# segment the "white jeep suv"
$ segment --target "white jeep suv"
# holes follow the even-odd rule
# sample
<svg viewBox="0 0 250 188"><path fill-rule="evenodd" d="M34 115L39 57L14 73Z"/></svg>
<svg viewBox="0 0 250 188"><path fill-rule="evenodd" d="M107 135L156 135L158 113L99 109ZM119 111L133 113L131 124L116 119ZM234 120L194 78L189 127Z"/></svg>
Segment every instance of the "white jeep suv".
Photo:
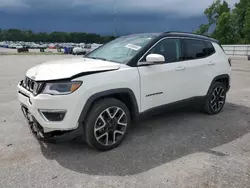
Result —
<svg viewBox="0 0 250 188"><path fill-rule="evenodd" d="M40 140L49 141L73 138L82 135L90 146L100 150L109 150L120 144L128 131L132 121L145 112L151 112L168 105L194 101L202 105L202 109L209 114L216 114L220 112L225 104L226 96L230 86L231 62L217 41L207 37L187 33L167 32L165 33L136 34L121 37L114 40L93 51L82 58L70 59L49 62L34 67L27 71L25 79L18 84L18 96L24 114L34 135Z"/></svg>

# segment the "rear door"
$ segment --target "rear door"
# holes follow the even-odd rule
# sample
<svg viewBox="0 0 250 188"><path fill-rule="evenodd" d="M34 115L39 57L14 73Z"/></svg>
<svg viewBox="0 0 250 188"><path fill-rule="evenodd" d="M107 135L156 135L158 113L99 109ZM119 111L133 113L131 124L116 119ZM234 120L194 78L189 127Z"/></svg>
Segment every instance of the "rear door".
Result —
<svg viewBox="0 0 250 188"><path fill-rule="evenodd" d="M204 41L196 39L185 39L181 40L183 41L185 52L186 77L188 81L190 86L190 90L186 91L187 98L188 97L202 96L206 95L209 86L210 86L214 71L216 63L213 61L213 57L215 53L215 51L211 43L209 42Z"/></svg>

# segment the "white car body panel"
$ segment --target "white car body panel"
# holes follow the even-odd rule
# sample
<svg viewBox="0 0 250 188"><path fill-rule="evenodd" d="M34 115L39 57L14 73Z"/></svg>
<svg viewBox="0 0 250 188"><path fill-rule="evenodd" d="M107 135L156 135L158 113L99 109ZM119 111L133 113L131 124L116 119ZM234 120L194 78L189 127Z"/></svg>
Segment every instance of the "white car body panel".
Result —
<svg viewBox="0 0 250 188"><path fill-rule="evenodd" d="M87 72L96 71L114 70L119 69L120 65L121 64L105 61L92 59L84 58L77 58L75 59L69 59L53 61L38 65L32 68L27 71L26 76L36 81L52 80L65 79L66 79L78 74Z"/></svg>
<svg viewBox="0 0 250 188"><path fill-rule="evenodd" d="M214 78L219 75L231 75L231 68L228 62L228 58L219 45L213 42L216 53L208 57L199 59L170 63L158 64L147 66L132 67L122 64L107 61L85 58L68 59L48 62L32 68L27 71L26 76L36 81L48 81L64 79L69 79L76 75L79 76L73 80L82 81L82 85L73 93L66 95L56 95L40 94L36 96L18 84L18 97L20 102L28 108L31 113L43 128L45 132L51 132L57 130L72 130L78 127L78 121L82 111L88 99L92 96L98 93L116 89L127 89L131 90L135 97L138 107L139 114L153 108L186 99L199 96L205 96ZM38 111L47 109L52 110L67 110L64 120L59 122L50 122L45 120ZM91 73L82 76L81 73Z"/></svg>
<svg viewBox="0 0 250 188"><path fill-rule="evenodd" d="M75 107L79 102L79 101L75 99L80 99L80 93L76 92L75 92L70 95L57 96L53 95L49 95L41 94L37 96L35 96L31 93L19 85L18 84L18 89L21 93L19 93L18 94L19 101L28 108L30 112L36 119L39 123L44 128L44 132L51 132L57 130L70 130L74 129L78 127L78 122L77 124L79 114L75 114ZM67 111L66 115L63 121L57 122L49 122L43 119L39 112L39 108L41 110L52 109L56 110L58 109L62 110L66 109ZM26 96L22 95L21 92L26 94ZM83 98L83 101L88 100Z"/></svg>
<svg viewBox="0 0 250 188"><path fill-rule="evenodd" d="M80 116L82 110L85 104L90 97L98 92L110 90L116 88L116 89L123 88L130 88L135 95L138 105L140 105L140 93L139 76L137 68L132 68L125 65L121 65L121 69L114 71L106 72L84 76L76 79L77 80L83 81L83 85L77 90L73 93L68 95L56 95L40 94L35 96L31 93L19 85L18 86L18 90L27 95L30 99L19 93L18 95L19 101L27 107L31 113L37 120L45 129L45 131L50 132L56 130L68 130L75 129L78 125L78 120ZM67 112L63 122L48 122L43 119L39 113L39 109L67 110ZM107 63L103 61L104 64Z"/></svg>
<svg viewBox="0 0 250 188"><path fill-rule="evenodd" d="M181 62L182 66L186 69L182 71L178 71L183 75L181 79L185 80L183 83L182 89L178 92L181 92L181 98L182 100L188 98L190 98L196 96L205 96L212 81L215 76L214 71L215 65L210 65L211 63L215 63L213 59L214 59L214 55L208 57L199 59L185 61Z"/></svg>
<svg viewBox="0 0 250 188"><path fill-rule="evenodd" d="M232 68L229 64L228 62L228 58L229 58L218 44L214 43L213 44L213 45L216 51L216 58L215 56L213 60L216 62L216 69L214 71L214 75L219 75L228 74L230 77L232 73Z"/></svg>
<svg viewBox="0 0 250 188"><path fill-rule="evenodd" d="M219 75L227 74L231 72L231 68L227 61L228 61L228 58L219 45L215 43L212 43L216 51L213 55L203 58L192 60L176 62L176 63L159 64L150 66L142 66L138 68L140 73L141 81L141 110L144 111L159 106L195 97L204 96L207 94L210 85L215 77Z"/></svg>
<svg viewBox="0 0 250 188"><path fill-rule="evenodd" d="M140 103L140 79L137 68L130 67L125 65L121 65L121 67L119 70L103 72L104 73L93 74L86 76L85 76L75 79L83 81L82 89L84 89L84 92L82 92L82 97L88 96L87 97L87 98L95 94L100 92L114 89L118 89L127 88L131 90L134 93L138 107L139 112L141 112ZM82 110L83 106L81 106Z"/></svg>
<svg viewBox="0 0 250 188"><path fill-rule="evenodd" d="M186 79L183 79L183 71L176 71L175 69L180 66L181 62L179 63L162 64L158 65L146 66L139 67L139 71L141 79L141 90L142 110L144 111L154 107L160 106L169 103L177 101L183 99L183 91L188 87Z"/></svg>

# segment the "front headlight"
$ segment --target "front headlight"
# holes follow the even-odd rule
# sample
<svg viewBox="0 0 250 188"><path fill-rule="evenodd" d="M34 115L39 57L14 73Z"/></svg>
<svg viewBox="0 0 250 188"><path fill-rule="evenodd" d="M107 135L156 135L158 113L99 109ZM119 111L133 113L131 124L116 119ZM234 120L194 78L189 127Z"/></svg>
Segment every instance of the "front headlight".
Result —
<svg viewBox="0 0 250 188"><path fill-rule="evenodd" d="M44 88L41 93L43 94L60 95L64 95L72 93L78 89L81 86L82 82L80 81L67 81L69 82L64 82L50 83L46 83L44 87Z"/></svg>

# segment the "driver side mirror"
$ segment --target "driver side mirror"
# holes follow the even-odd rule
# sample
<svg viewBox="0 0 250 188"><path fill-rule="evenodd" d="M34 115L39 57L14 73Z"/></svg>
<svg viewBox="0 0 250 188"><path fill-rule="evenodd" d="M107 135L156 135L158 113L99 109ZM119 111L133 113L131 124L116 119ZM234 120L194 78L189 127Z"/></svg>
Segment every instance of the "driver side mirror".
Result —
<svg viewBox="0 0 250 188"><path fill-rule="evenodd" d="M156 64L164 63L165 61L165 57L163 55L157 54L150 54L146 56L146 62Z"/></svg>

